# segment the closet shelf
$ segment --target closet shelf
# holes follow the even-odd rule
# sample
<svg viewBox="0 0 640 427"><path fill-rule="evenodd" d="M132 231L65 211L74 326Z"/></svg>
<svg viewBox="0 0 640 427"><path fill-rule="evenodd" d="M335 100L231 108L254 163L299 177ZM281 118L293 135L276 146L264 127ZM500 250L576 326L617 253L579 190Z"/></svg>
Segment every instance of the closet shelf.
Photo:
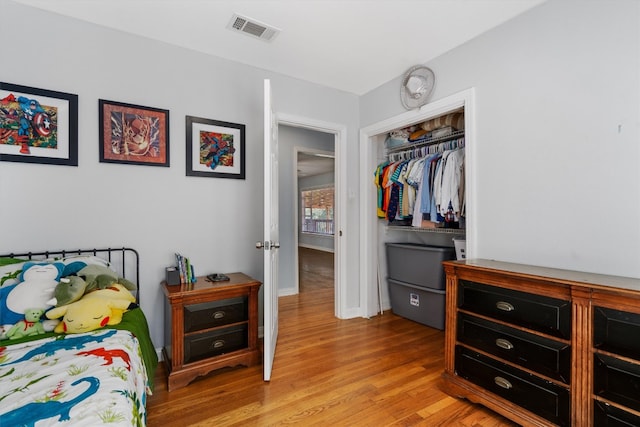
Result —
<svg viewBox="0 0 640 427"><path fill-rule="evenodd" d="M457 139L464 136L465 132L464 130L458 130L460 131L455 131L450 134L443 136L419 142L409 142L386 150L386 154L390 154L405 151L409 149L420 148L420 147L429 146L438 143L446 142L452 140Z"/></svg>
<svg viewBox="0 0 640 427"><path fill-rule="evenodd" d="M385 229L392 231L402 231L417 232L436 233L440 233L460 235L466 235L466 229L442 228L423 228L407 226L396 226L388 225Z"/></svg>

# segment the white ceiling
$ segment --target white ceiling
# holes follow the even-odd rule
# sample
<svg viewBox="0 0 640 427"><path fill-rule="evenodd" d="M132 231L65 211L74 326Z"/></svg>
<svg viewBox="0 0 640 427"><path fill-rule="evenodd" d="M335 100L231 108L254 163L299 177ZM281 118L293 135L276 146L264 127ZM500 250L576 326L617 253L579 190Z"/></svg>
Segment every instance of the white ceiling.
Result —
<svg viewBox="0 0 640 427"><path fill-rule="evenodd" d="M299 152L297 158L297 173L298 177L306 177L329 173L335 171L335 159L332 157L328 157L323 155L319 155L311 153Z"/></svg>
<svg viewBox="0 0 640 427"><path fill-rule="evenodd" d="M97 24L246 64L355 94L361 95L399 76L413 65L424 63L539 4L546 0L12 0L18 3L37 7ZM270 43L225 28L235 12L282 30Z"/></svg>

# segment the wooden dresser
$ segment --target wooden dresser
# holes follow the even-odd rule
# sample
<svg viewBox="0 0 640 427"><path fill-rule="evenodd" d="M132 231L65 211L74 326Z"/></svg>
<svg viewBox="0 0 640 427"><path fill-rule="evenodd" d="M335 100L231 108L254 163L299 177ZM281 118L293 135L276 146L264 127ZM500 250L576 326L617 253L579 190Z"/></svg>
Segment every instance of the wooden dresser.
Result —
<svg viewBox="0 0 640 427"><path fill-rule="evenodd" d="M482 404L524 426L640 426L640 279L603 275L485 260L444 261L447 285L446 294L445 358L444 387L449 394Z"/></svg>
<svg viewBox="0 0 640 427"><path fill-rule="evenodd" d="M261 283L242 273L229 273L229 281L213 282L207 281L205 277L198 277L196 282L191 284L169 285L163 281L165 300L165 345L163 355L168 372L168 391L184 386L197 377L223 367L239 365L251 366L261 362L261 354L258 345L258 293Z"/></svg>

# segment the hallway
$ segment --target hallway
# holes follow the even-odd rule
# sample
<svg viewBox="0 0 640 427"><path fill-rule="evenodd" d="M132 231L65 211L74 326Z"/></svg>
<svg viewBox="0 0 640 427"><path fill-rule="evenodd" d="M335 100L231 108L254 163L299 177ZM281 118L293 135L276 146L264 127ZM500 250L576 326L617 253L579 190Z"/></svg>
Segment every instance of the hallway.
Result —
<svg viewBox="0 0 640 427"><path fill-rule="evenodd" d="M299 278L300 292L308 292L316 290L325 289L334 287L334 253L302 247L298 247Z"/></svg>

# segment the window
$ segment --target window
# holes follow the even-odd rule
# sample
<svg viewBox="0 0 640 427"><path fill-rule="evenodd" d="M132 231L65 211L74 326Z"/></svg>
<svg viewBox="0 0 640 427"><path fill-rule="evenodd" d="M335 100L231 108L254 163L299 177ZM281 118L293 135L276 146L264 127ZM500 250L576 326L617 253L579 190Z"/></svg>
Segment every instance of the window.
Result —
<svg viewBox="0 0 640 427"><path fill-rule="evenodd" d="M302 191L302 232L327 235L334 235L334 187L325 187L316 189Z"/></svg>

